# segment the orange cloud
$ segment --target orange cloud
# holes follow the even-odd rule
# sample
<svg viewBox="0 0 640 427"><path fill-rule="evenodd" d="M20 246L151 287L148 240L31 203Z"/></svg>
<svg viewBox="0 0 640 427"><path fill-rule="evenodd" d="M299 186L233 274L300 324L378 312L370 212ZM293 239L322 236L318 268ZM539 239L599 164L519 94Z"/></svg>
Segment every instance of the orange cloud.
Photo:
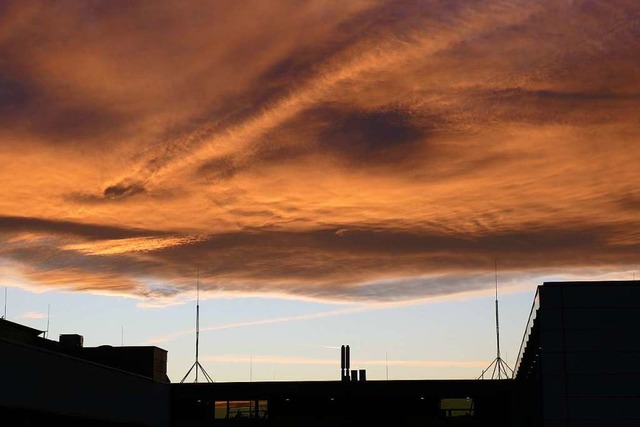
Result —
<svg viewBox="0 0 640 427"><path fill-rule="evenodd" d="M516 283L558 274L585 276L626 272L638 265L640 125L640 80L638 74L640 5L633 1L511 1L463 2L415 1L285 2L182 1L147 4L8 2L0 16L0 127L0 272L2 278L42 289L51 287L132 296L154 306L182 302L190 295L198 263L203 287L212 294L265 295L337 301L384 302L448 296L490 288L493 260L500 258L505 280Z"/></svg>
<svg viewBox="0 0 640 427"><path fill-rule="evenodd" d="M180 245L189 244L197 241L203 238L193 237L174 237L164 238L142 237L133 238L118 239L85 243L63 245L61 249L66 250L77 251L89 255L110 255L152 251Z"/></svg>

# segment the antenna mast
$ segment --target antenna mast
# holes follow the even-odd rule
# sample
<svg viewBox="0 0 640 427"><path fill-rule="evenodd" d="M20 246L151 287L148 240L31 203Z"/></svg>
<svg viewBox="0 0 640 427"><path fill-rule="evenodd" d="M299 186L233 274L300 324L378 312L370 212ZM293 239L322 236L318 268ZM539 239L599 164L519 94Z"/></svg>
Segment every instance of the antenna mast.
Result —
<svg viewBox="0 0 640 427"><path fill-rule="evenodd" d="M498 297L498 292L497 269L497 262L498 261L494 260L494 266L495 288L495 305L496 327L496 340L497 354L497 358L500 358L500 350L499 327L499 320Z"/></svg>
<svg viewBox="0 0 640 427"><path fill-rule="evenodd" d="M49 334L50 315L50 304L48 304L47 321L47 326L45 334L45 338L48 338Z"/></svg>
<svg viewBox="0 0 640 427"><path fill-rule="evenodd" d="M195 352L195 361L189 370L185 375L180 382L183 383L192 370L195 368L195 383L199 382L198 381L198 370L200 370L207 381L208 382L213 382L213 379L209 375L204 368L200 363L198 359L199 357L199 267L198 265L196 288L197 292L196 309L196 329Z"/></svg>
<svg viewBox="0 0 640 427"><path fill-rule="evenodd" d="M7 286L5 286L4 299L4 314L2 318L5 319L7 318Z"/></svg>
<svg viewBox="0 0 640 427"><path fill-rule="evenodd" d="M484 379L485 374L493 367L490 379L508 379L513 377L514 372L505 361L501 358L500 353L499 323L498 294L497 265L497 260L494 258L495 295L495 306L496 328L496 357L492 363L484 370L482 372L479 379Z"/></svg>
<svg viewBox="0 0 640 427"><path fill-rule="evenodd" d="M388 354L389 353L385 352L385 356L386 374L386 380L389 380L389 373L388 358Z"/></svg>

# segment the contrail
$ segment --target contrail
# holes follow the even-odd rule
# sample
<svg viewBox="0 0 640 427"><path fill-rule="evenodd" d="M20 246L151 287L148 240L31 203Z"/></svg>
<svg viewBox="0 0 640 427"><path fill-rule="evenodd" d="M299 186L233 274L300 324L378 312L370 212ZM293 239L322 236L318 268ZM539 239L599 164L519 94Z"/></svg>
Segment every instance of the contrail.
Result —
<svg viewBox="0 0 640 427"><path fill-rule="evenodd" d="M345 309L322 312L305 314L296 316L287 316L243 322L237 322L214 326L200 328L200 332L214 331L241 327L288 322L294 321L314 319L362 312L376 309L375 306L360 306ZM184 330L161 336L150 338L146 343L158 343L170 341L180 336L184 335L191 334L193 330Z"/></svg>
<svg viewBox="0 0 640 427"><path fill-rule="evenodd" d="M492 290L480 290L473 292L469 292L464 295L448 295L437 297L431 297L404 301L370 304L335 310L292 316L285 316L266 319L238 322L200 328L200 332L205 332L251 326L281 323L304 320L316 319L379 310L389 309L421 304L438 302L444 300L449 301L459 299L466 299L477 296L486 294ZM184 330L150 338L145 342L148 344L156 344L171 341L181 336L192 334L194 330ZM522 289L517 286L511 289L517 291ZM340 348L328 346L325 348Z"/></svg>

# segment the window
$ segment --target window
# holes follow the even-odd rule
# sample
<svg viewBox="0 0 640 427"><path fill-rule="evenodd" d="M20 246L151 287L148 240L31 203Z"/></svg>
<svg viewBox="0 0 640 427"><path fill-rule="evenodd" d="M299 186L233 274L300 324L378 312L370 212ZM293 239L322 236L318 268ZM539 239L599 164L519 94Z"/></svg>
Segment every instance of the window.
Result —
<svg viewBox="0 0 640 427"><path fill-rule="evenodd" d="M440 410L444 413L446 417L472 417L474 412L474 404L473 399L469 397L463 398L448 398L440 400Z"/></svg>
<svg viewBox="0 0 640 427"><path fill-rule="evenodd" d="M215 419L242 418L267 418L268 412L268 400L237 400L235 401L215 401Z"/></svg>

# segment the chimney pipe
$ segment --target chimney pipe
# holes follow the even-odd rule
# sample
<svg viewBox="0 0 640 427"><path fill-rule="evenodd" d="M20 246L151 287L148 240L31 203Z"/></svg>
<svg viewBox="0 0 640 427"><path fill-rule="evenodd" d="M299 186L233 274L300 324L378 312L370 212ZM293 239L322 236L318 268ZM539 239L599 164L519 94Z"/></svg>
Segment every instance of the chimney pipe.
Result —
<svg viewBox="0 0 640 427"><path fill-rule="evenodd" d="M341 345L341 368L340 372L341 380L344 381L345 379L345 374L346 356L346 352L345 345Z"/></svg>
<svg viewBox="0 0 640 427"><path fill-rule="evenodd" d="M345 359L346 359L345 369L349 370L350 368L350 349L349 345L346 345L346 355Z"/></svg>

